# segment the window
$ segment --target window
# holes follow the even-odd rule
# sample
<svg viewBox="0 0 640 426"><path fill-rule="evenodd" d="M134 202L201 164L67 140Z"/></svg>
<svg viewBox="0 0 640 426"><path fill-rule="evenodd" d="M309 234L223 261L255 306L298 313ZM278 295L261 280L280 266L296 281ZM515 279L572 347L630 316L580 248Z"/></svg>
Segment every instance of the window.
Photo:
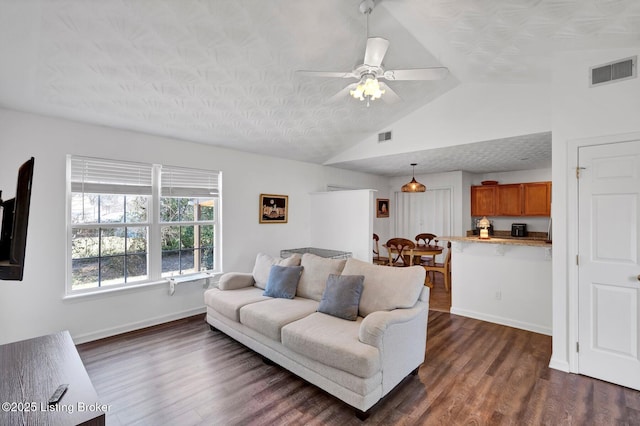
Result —
<svg viewBox="0 0 640 426"><path fill-rule="evenodd" d="M218 209L220 172L70 156L68 162L70 189L69 218L70 251L68 293L93 292L105 288L123 287L129 285L157 281L165 277L217 270L219 254L216 250L219 233Z"/></svg>

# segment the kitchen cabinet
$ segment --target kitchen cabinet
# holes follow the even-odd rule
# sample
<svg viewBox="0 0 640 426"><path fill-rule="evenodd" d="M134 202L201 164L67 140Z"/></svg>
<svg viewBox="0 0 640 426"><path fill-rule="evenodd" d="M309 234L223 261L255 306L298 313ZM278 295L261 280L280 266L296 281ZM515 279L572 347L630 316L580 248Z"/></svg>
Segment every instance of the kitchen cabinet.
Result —
<svg viewBox="0 0 640 426"><path fill-rule="evenodd" d="M550 216L551 210L551 182L538 182L534 183L528 183L523 185L523 216Z"/></svg>
<svg viewBox="0 0 640 426"><path fill-rule="evenodd" d="M496 216L496 185L492 186L471 186L471 216Z"/></svg>
<svg viewBox="0 0 640 426"><path fill-rule="evenodd" d="M550 216L551 207L551 182L533 182L531 183L522 183L498 185L471 186L471 216Z"/></svg>
<svg viewBox="0 0 640 426"><path fill-rule="evenodd" d="M522 184L508 184L504 185L498 185L496 188L496 216L520 216L522 213L523 200L522 193L523 195Z"/></svg>

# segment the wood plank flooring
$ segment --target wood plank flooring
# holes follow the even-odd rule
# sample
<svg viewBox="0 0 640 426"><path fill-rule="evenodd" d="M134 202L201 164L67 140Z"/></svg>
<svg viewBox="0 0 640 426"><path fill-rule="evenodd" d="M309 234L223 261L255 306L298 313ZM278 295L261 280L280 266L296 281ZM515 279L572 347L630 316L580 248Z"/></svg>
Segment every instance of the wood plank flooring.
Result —
<svg viewBox="0 0 640 426"><path fill-rule="evenodd" d="M201 316L77 346L102 403L111 404L106 425L362 425L347 405L281 368L264 364L259 356L220 332L211 332ZM410 376L381 403L364 424L374 425L640 425L640 392L582 376L564 373L547 368L551 352L551 337L436 311L430 311L426 359L417 376Z"/></svg>
<svg viewBox="0 0 640 426"><path fill-rule="evenodd" d="M430 290L430 310L442 312L450 312L451 304L451 291L446 291L444 285L444 280L443 275L439 273L435 273L435 278L433 282L433 286Z"/></svg>

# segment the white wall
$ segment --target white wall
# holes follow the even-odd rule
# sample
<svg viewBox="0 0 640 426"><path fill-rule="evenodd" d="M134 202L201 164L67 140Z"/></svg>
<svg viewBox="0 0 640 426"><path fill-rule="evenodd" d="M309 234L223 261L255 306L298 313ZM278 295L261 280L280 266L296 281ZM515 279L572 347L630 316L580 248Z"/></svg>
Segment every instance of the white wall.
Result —
<svg viewBox="0 0 640 426"><path fill-rule="evenodd" d="M372 238L374 209L373 198L375 191L367 190L354 190L350 191L338 191L317 193L311 194L311 234L310 243L311 247L348 251L352 253L352 257L367 262L372 262L373 242Z"/></svg>
<svg viewBox="0 0 640 426"><path fill-rule="evenodd" d="M640 78L590 88L588 82L588 67L640 54L640 45L635 48L574 52L563 52L557 55L554 70L552 103L553 107L552 149L553 159L552 173L553 177L553 298L553 351L551 366L559 369L576 371L574 346L577 336L575 332L577 317L573 300L568 297L575 283L573 274L575 251L574 242L577 236L568 234L568 223L578 219L568 215L569 206L568 181L575 178L575 170L569 169L569 160L575 157L576 152L568 152L569 142L584 138L628 133L640 131Z"/></svg>
<svg viewBox="0 0 640 426"><path fill-rule="evenodd" d="M452 247L452 300L451 313L550 335L552 330L551 267L551 248L484 243L478 242L469 243L454 241Z"/></svg>
<svg viewBox="0 0 640 426"><path fill-rule="evenodd" d="M85 341L189 315L203 311L202 285L184 284L178 287L174 296L168 296L167 286L157 286L71 300L64 300L66 231L65 220L65 155L72 154L221 170L223 174L222 236L223 264L224 271L250 271L257 251L278 255L281 249L307 246L310 241L310 192L325 191L328 184L387 189L387 179L318 165L273 158L166 138L0 109L0 185L5 199L14 196L18 167L31 156L36 157L24 276L23 282L0 281L0 344L69 328L76 341ZM285 194L289 196L289 224L258 224L259 193Z"/></svg>
<svg viewBox="0 0 640 426"><path fill-rule="evenodd" d="M457 145L541 132L548 132L551 127L551 112L549 108L549 85L462 84L430 103L394 123L389 128L378 131L393 130L394 144L378 144L377 133L368 136L365 140L330 159L326 164L331 164L340 162Z"/></svg>

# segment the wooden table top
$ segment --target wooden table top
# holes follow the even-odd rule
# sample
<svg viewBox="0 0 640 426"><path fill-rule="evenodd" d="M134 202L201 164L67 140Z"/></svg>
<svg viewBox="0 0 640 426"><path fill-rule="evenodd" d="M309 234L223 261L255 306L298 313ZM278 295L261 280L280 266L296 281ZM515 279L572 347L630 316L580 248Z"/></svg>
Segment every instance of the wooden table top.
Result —
<svg viewBox="0 0 640 426"><path fill-rule="evenodd" d="M431 245L417 245L412 251L414 255L422 256L423 255L434 255L441 254L445 248L441 246ZM386 244L382 246L389 250ZM391 251L396 251L392 247Z"/></svg>

